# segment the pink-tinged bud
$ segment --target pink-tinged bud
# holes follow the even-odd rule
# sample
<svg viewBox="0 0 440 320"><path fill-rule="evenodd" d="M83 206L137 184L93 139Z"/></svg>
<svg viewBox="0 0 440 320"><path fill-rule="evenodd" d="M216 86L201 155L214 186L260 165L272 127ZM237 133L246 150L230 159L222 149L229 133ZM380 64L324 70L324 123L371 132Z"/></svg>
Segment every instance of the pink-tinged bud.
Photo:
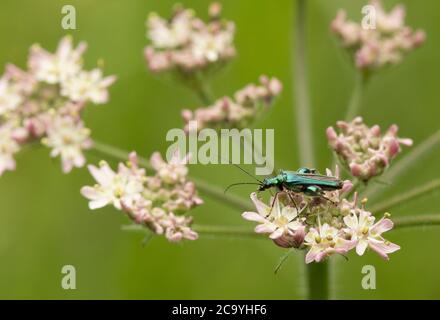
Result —
<svg viewBox="0 0 440 320"><path fill-rule="evenodd" d="M399 128L398 127L396 124L394 124L390 126L388 130L388 134L394 136L396 136Z"/></svg>
<svg viewBox="0 0 440 320"><path fill-rule="evenodd" d="M362 175L362 168L359 164L355 163L352 163L349 165L351 173L354 177L358 177Z"/></svg>
<svg viewBox="0 0 440 320"><path fill-rule="evenodd" d="M327 138L329 142L334 142L337 138L337 134L333 127L328 127L326 131Z"/></svg>
<svg viewBox="0 0 440 320"><path fill-rule="evenodd" d="M283 89L283 87L282 82L275 78L272 78L269 83L268 87L272 95L278 95Z"/></svg>
<svg viewBox="0 0 440 320"><path fill-rule="evenodd" d="M335 151L339 153L343 153L345 148L345 145L341 139L337 139L335 144L334 147Z"/></svg>
<svg viewBox="0 0 440 320"><path fill-rule="evenodd" d="M372 126L374 127L371 127L370 131L373 136L378 137L379 137L381 133L380 126L376 125Z"/></svg>
<svg viewBox="0 0 440 320"><path fill-rule="evenodd" d="M345 180L342 187L341 191L342 193L346 193L350 191L353 187L353 183L349 180Z"/></svg>
<svg viewBox="0 0 440 320"><path fill-rule="evenodd" d="M337 121L337 127L342 130L345 131L347 128L348 130L349 124L347 122L343 121Z"/></svg>
<svg viewBox="0 0 440 320"><path fill-rule="evenodd" d="M25 143L29 136L29 132L24 128L20 127L13 130L11 134L12 139L13 139L18 143L20 144Z"/></svg>
<svg viewBox="0 0 440 320"><path fill-rule="evenodd" d="M187 122L188 122L193 119L193 114L191 110L185 109L183 111L182 109L181 115L184 121Z"/></svg>
<svg viewBox="0 0 440 320"><path fill-rule="evenodd" d="M220 16L222 9L221 3L215 2L211 4L209 8L209 16L212 18L216 18Z"/></svg>
<svg viewBox="0 0 440 320"><path fill-rule="evenodd" d="M367 173L366 175L368 179L375 176L376 175L378 171L377 170L377 165L374 163L370 163L368 169L367 168Z"/></svg>
<svg viewBox="0 0 440 320"><path fill-rule="evenodd" d="M420 30L419 30L414 34L413 41L414 47L418 47L422 45L426 40L426 33L424 31Z"/></svg>
<svg viewBox="0 0 440 320"><path fill-rule="evenodd" d="M288 232L289 233L286 232L280 237L273 240L275 244L283 248L298 248L303 244L305 236L305 227L302 227L292 233Z"/></svg>
<svg viewBox="0 0 440 320"><path fill-rule="evenodd" d="M224 111L228 111L230 107L231 103L229 99L230 98L224 97L222 100L221 106Z"/></svg>
<svg viewBox="0 0 440 320"><path fill-rule="evenodd" d="M392 138L388 143L388 147L387 152L388 157L391 158L395 157L398 152L399 154L400 148L399 143L397 139Z"/></svg>
<svg viewBox="0 0 440 320"><path fill-rule="evenodd" d="M401 144L408 146L412 146L413 144L413 140L409 138L399 138L398 141Z"/></svg>

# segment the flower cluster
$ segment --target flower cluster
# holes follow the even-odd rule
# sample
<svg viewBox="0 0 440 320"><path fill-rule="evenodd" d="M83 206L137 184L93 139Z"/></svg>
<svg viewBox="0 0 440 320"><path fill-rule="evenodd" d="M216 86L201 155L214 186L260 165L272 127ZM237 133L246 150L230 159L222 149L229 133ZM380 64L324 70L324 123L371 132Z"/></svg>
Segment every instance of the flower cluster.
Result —
<svg viewBox="0 0 440 320"><path fill-rule="evenodd" d="M339 135L333 127L329 127L326 132L329 145L335 152L341 161L350 171L352 176L356 177L362 181L366 182L370 179L381 174L389 166L391 161L401 150L401 145L412 146L412 140L399 138L397 135L398 129L397 125L391 125L383 136L380 128L377 124L370 128L364 124L361 117L357 117L353 121L349 123L342 121L337 122L337 126L339 130Z"/></svg>
<svg viewBox="0 0 440 320"><path fill-rule="evenodd" d="M200 108L194 111L186 109L182 111L182 117L186 124L184 129L187 133L190 130L189 125L189 121L197 121L198 129L209 128L217 129L224 128L244 128L250 125L272 106L274 100L282 92L282 83L276 78L270 78L266 76L260 76L260 85L250 84L235 93L234 98L224 97L218 100L211 106Z"/></svg>
<svg viewBox="0 0 440 320"><path fill-rule="evenodd" d="M169 20L164 19L154 12L150 14L147 21L147 26L148 30L147 35L152 44L145 48L145 56L150 70L154 72L161 72L175 69L187 73L220 65L229 60L235 56L235 49L233 44L235 27L232 22L223 20L220 16L221 10L221 6L217 2L210 5L209 14L210 18L207 23L195 16L193 11L177 5L172 16Z"/></svg>
<svg viewBox="0 0 440 320"><path fill-rule="evenodd" d="M82 55L86 48L86 43L81 43L74 49L71 37L65 37L60 41L57 50L54 54L48 52L36 44L31 47L28 63L28 71L22 70L13 65L7 65L6 70L0 80L0 175L6 170L15 170L14 154L26 143L41 139L42 143L52 149L51 156L61 156L63 172L68 172L74 167L81 167L86 162L81 150L91 148L90 130L84 127L80 114L87 103L102 104L108 101L108 93L107 89L115 80L115 76L103 77L101 70L97 68L91 71L83 70Z"/></svg>
<svg viewBox="0 0 440 320"><path fill-rule="evenodd" d="M352 202L348 201L344 198L354 185L347 179L340 190L324 192L323 197L309 197L299 193L279 193L276 199L271 199L268 205L258 198L256 193L251 194L251 198L258 212L244 212L242 216L247 220L258 222L255 232L269 234L269 238L273 240L277 245L286 248L309 249L305 259L306 263L319 262L331 255L336 254L344 255L354 248L358 255L363 255L368 247L388 261L388 254L400 250L399 246L390 242L383 238L382 233L393 229L393 224L387 213L377 223L371 212L365 210L365 200L359 208L356 193ZM327 169L327 175L332 177L332 173ZM339 176L338 168L334 175Z"/></svg>
<svg viewBox="0 0 440 320"><path fill-rule="evenodd" d="M124 211L133 222L147 227L156 234L165 235L170 242L177 242L186 239L194 240L198 238L198 234L190 228L192 218L183 214L204 202L199 197L194 183L187 180L188 170L186 166L189 157L182 158L176 152L169 163L165 162L159 153L153 153L150 162L156 173L152 176L147 176L146 171L138 166L138 159L136 153L132 152L127 163L120 163L116 172L112 170L106 161L102 161L99 166L89 165L88 169L98 184L94 186L86 186L81 189L82 195L90 200L89 205L90 209L97 209L111 204L117 209Z"/></svg>
<svg viewBox="0 0 440 320"><path fill-rule="evenodd" d="M425 33L421 30L414 31L409 27L405 25L405 8L401 5L396 6L388 15L384 10L379 0L371 0L371 5L374 10L371 14L371 20L368 25L363 26L357 23L347 20L347 13L343 10L339 11L331 26L332 31L341 39L342 44L353 56L355 64L359 69L366 70L376 70L390 65L394 65L400 62L405 54L420 46L425 40Z"/></svg>

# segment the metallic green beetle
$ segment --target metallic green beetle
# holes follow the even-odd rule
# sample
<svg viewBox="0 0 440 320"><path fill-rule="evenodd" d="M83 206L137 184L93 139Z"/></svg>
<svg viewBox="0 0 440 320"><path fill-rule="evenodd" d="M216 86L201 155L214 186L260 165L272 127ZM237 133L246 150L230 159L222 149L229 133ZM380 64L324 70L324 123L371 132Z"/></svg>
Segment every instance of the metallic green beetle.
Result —
<svg viewBox="0 0 440 320"><path fill-rule="evenodd" d="M301 168L296 171L287 171L281 170L279 174L274 177L266 178L262 181L260 181L260 185L258 191L263 191L272 188L276 188L278 192L287 191L298 193L302 193L309 196L318 196L323 197L323 191L332 191L341 189L343 185L343 181L335 177L327 176L319 174L315 169L305 168Z"/></svg>

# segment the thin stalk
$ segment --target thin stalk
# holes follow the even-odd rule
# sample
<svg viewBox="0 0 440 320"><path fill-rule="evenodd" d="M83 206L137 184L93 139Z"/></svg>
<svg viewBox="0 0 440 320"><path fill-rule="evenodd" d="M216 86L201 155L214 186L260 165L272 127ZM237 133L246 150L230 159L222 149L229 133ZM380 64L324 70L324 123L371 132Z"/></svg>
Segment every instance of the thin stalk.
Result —
<svg viewBox="0 0 440 320"><path fill-rule="evenodd" d="M294 91L295 106L294 111L296 114L296 124L299 150L300 166L315 166L313 142L313 134L311 120L311 113L309 93L308 83L307 42L307 0L297 0L295 23L292 25L295 36L294 51L293 71L294 79Z"/></svg>
<svg viewBox="0 0 440 320"><path fill-rule="evenodd" d="M258 234L248 228L233 226L203 225L199 224L191 226L194 230L202 234L214 236L233 237L242 237L258 239L268 239L266 235ZM424 226L440 226L440 214L428 214L426 215L421 215L394 217L392 218L394 225L393 230L398 229L410 228ZM328 295L328 285L317 279L316 273L317 269L323 271L328 271L326 266L321 268L312 268L311 272L307 275L310 277L313 275L313 279L309 279L313 282L314 290L309 291L309 296ZM149 230L140 225L132 224L122 226L121 229L125 231L139 232L144 233ZM322 263L312 263L307 266L322 265ZM323 289L324 293L317 293L319 287Z"/></svg>
<svg viewBox="0 0 440 320"><path fill-rule="evenodd" d="M355 117L360 115L360 110L362 106L362 99L364 87L366 82L366 78L361 71L357 71L356 74L354 87L347 110L346 116L345 119L346 121L350 121Z"/></svg>
<svg viewBox="0 0 440 320"><path fill-rule="evenodd" d="M228 237L239 238L262 239L268 239L262 235L254 232L248 228L239 227L235 226L227 226L205 225L197 225L195 224L191 226L193 230L203 235L214 237ZM143 233L150 231L141 225L132 224L130 225L124 225L120 228L124 231Z"/></svg>
<svg viewBox="0 0 440 320"><path fill-rule="evenodd" d="M393 218L394 225L394 229L412 228L417 227L436 226L440 226L440 214L433 214L429 215L417 215L413 216L397 217Z"/></svg>
<svg viewBox="0 0 440 320"><path fill-rule="evenodd" d="M205 78L200 72L195 75L195 81L193 89L194 91L197 95L200 101L206 106L211 105L214 101L214 100L211 87L209 83Z"/></svg>
<svg viewBox="0 0 440 320"><path fill-rule="evenodd" d="M416 147L411 150L408 154L399 161L391 166L389 170L382 175L381 180L385 181L390 183L395 182L399 175L406 171L408 171L411 167L419 164L421 159L436 149L437 151L436 146L440 144L440 129L429 137ZM369 198L374 198L380 190L380 187L377 185L373 185L365 191L365 193L361 196Z"/></svg>
<svg viewBox="0 0 440 320"><path fill-rule="evenodd" d="M213 185L205 180L193 177L190 177L190 180L194 182L199 190L212 198L228 205L236 209L247 211L252 210L252 207L249 202L239 197L229 194L224 194L224 189ZM94 140L94 150L103 155L114 159L120 161L126 161L128 157L129 152ZM138 160L140 165L148 170L153 170L148 160L139 156Z"/></svg>
<svg viewBox="0 0 440 320"><path fill-rule="evenodd" d="M430 193L435 191L440 190L440 179L436 179L425 184L403 193L397 195L391 198L377 204L372 207L371 210L373 212L379 212L388 210L392 208L406 203L419 197L428 195Z"/></svg>
<svg viewBox="0 0 440 320"><path fill-rule="evenodd" d="M308 292L308 299L313 300L325 300L329 298L329 261L324 261L319 263L311 263L307 265Z"/></svg>

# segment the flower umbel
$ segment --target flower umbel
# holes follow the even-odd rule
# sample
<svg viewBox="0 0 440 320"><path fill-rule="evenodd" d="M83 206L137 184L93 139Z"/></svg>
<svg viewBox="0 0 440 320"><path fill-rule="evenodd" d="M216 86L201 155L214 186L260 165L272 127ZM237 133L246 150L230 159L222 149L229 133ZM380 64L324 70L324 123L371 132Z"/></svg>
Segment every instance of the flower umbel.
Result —
<svg viewBox="0 0 440 320"><path fill-rule="evenodd" d="M167 164L157 152L151 158L151 164L156 171L154 175L148 177L145 170L139 167L136 153L132 152L127 163L120 163L116 172L104 161L97 167L90 165L88 169L98 184L92 187L87 185L81 189L82 195L90 200L89 205L90 209L97 209L111 204L117 209L122 210L135 223L146 227L156 234L163 235L171 242L177 242L183 239L195 240L199 237L190 227L193 218L186 215L188 211L203 203L202 199L198 197L194 182L187 180L186 156L182 159L177 151Z"/></svg>
<svg viewBox="0 0 440 320"><path fill-rule="evenodd" d="M212 3L209 12L209 21L205 22L196 16L193 10L184 8L179 5L175 6L171 19L164 19L154 12L150 14L147 21L147 36L152 43L145 48L145 57L147 61L149 69L154 72L176 71L177 75L181 73L185 74L189 74L195 71L203 71L214 70L235 56L235 49L233 44L235 27L233 23L220 18L221 6L217 3Z"/></svg>
<svg viewBox="0 0 440 320"><path fill-rule="evenodd" d="M344 121L337 122L337 126L339 133L332 127L327 128L327 138L330 146L338 156L341 161L351 173L355 177L365 182L376 176L380 175L389 166L392 159L396 157L401 150L401 145L412 146L412 140L397 137L398 126L394 125L390 126L386 133L382 135L380 127L376 124L371 128L364 124L361 117L357 117L352 122L348 123Z"/></svg>
<svg viewBox="0 0 440 320"><path fill-rule="evenodd" d="M100 104L108 102L108 88L115 80L115 76L103 77L100 68L89 71L83 70L82 55L86 49L86 44L82 42L75 49L71 37L64 37L60 42L55 53L51 53L36 45L31 47L28 63L28 71L24 71L13 65L7 65L5 74L0 78L0 160L0 175L6 170L15 170L15 163L13 156L24 144L37 140L41 140L43 144L51 148L51 157L61 156L63 172L70 172L73 167L81 167L86 163L82 151L92 146L89 129L85 128L81 116L81 112L89 102Z"/></svg>
<svg viewBox="0 0 440 320"><path fill-rule="evenodd" d="M394 65L400 63L405 55L421 45L425 40L425 32L421 30L415 30L405 25L405 8L401 5L396 6L390 13L386 13L382 6L381 1L377 0L373 0L369 2L375 9L375 19L376 25L366 26L365 28L360 24L347 20L347 13L343 10L339 11L331 26L332 31L339 37L343 46L352 56L356 67L365 71L375 71L390 65Z"/></svg>
<svg viewBox="0 0 440 320"><path fill-rule="evenodd" d="M260 76L260 85L250 84L235 93L234 98L226 97L217 100L213 105L201 108L194 111L188 109L182 110L182 117L186 124L184 130L188 132L193 129L189 127L189 121L197 121L197 129L210 128L216 129L227 128L236 128L241 129L249 126L263 115L272 106L275 99L282 92L282 83L276 78L271 78L264 76Z"/></svg>

